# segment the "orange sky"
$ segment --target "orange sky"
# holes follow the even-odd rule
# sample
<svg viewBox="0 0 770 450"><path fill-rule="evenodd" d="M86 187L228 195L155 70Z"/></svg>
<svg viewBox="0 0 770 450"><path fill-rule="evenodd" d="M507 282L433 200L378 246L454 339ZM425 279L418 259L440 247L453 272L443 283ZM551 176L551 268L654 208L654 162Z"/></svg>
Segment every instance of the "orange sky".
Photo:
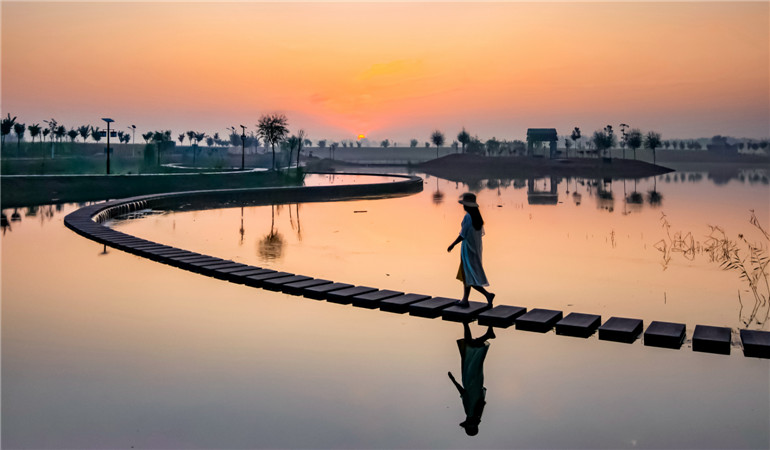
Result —
<svg viewBox="0 0 770 450"><path fill-rule="evenodd" d="M2 114L10 113L28 124L53 117L67 125L98 124L100 117L111 116L120 129L134 123L141 129L172 129L175 133L191 129L213 133L241 123L253 127L261 113L279 111L287 113L292 131L304 127L312 139L353 139L359 134L405 142L412 136L425 141L436 127L453 137L462 126L483 138L523 138L527 127L555 127L564 135L577 125L585 132L621 122L662 132L665 138L710 136L716 134L761 138L770 135L770 6L766 3L275 3L20 3L2 2Z"/></svg>

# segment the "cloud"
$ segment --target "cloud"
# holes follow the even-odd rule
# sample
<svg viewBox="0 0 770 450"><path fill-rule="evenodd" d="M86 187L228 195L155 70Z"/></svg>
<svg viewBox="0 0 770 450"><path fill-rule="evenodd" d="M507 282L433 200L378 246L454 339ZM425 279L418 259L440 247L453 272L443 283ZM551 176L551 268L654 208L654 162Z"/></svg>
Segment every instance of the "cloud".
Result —
<svg viewBox="0 0 770 450"><path fill-rule="evenodd" d="M366 70L357 77L357 81L366 81L382 77L398 76L403 77L412 77L421 74L423 69L423 60L396 60L391 62L373 64Z"/></svg>

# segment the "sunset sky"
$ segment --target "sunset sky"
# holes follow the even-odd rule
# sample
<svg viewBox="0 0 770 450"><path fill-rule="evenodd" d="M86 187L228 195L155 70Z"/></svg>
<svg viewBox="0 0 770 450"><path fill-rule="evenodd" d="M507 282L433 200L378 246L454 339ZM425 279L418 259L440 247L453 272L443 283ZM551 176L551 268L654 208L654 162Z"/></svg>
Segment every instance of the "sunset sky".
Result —
<svg viewBox="0 0 770 450"><path fill-rule="evenodd" d="M445 131L451 140L463 126L481 138L524 139L527 127L555 127L563 135L578 125L586 134L610 124L628 123L633 127L661 132L664 138L697 138L718 134L765 139L770 133L770 6L769 2L733 3L699 2L671 3L350 3L214 3L2 2L2 115L9 113L28 124L54 118L67 126L102 125L100 117L113 117L119 130L136 123L139 131L171 129L175 134L189 129L224 134L229 126L243 124L253 129L261 113L286 112L292 132L303 127L311 139L354 139L361 133L375 140L387 138L404 143L413 138L427 141L433 128Z"/></svg>

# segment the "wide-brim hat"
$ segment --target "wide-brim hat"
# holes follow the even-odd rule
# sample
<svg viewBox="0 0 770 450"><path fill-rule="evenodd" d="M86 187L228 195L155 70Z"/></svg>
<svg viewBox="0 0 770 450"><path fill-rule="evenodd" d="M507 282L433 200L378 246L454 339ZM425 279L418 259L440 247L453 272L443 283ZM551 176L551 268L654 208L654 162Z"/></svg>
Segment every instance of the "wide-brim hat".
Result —
<svg viewBox="0 0 770 450"><path fill-rule="evenodd" d="M460 204L471 207L476 207L480 206L476 203L476 195L472 193L465 193L460 196L460 197L458 201Z"/></svg>

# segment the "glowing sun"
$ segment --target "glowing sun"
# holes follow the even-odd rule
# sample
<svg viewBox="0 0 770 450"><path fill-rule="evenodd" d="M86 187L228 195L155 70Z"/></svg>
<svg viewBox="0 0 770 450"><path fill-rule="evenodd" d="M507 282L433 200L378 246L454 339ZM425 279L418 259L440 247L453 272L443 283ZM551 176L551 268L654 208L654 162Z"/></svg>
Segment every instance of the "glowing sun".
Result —
<svg viewBox="0 0 770 450"><path fill-rule="evenodd" d="M365 137L365 135L363 134L359 134L358 136L358 140L364 139Z"/></svg>

